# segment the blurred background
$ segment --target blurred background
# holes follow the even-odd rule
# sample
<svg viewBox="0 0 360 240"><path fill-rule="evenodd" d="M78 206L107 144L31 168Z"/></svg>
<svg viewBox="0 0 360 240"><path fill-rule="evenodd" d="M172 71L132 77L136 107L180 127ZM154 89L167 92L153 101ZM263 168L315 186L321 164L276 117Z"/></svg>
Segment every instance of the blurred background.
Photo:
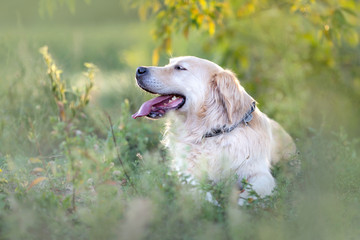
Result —
<svg viewBox="0 0 360 240"><path fill-rule="evenodd" d="M359 126L360 114L360 65L359 24L360 4L354 0L309 0L283 1L261 0L236 1L150 0L37 0L0 0L0 239L59 239L249 239L355 239L359 236L360 196ZM274 170L278 183L278 192L264 211L261 204L240 209L233 204L229 190L221 207L211 205L202 200L194 201L175 175L168 175L169 170L164 162L168 161L167 153L159 144L165 120L151 121L146 119L132 120L130 116L151 96L137 88L134 77L137 66L167 64L170 57L192 55L208 59L236 73L240 82L257 101L260 109L283 125L296 141L302 163L300 175L277 170L290 167L282 166ZM48 67L39 49L46 45L65 85L66 100L58 100L55 96L61 91L58 85L50 80L49 75L56 68ZM96 64L95 77L82 74L90 70L83 64L88 62ZM90 80L93 86L83 89ZM143 223L137 219L143 215Z"/></svg>

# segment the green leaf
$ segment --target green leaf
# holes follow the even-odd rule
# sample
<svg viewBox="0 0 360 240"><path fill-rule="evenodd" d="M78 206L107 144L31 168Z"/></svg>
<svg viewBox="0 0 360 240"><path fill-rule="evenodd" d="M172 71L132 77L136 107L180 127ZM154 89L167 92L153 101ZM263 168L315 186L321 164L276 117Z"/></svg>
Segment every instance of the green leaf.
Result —
<svg viewBox="0 0 360 240"><path fill-rule="evenodd" d="M344 36L344 39L349 45L354 47L358 45L359 41L359 37L358 32L354 29L349 29L349 30L345 32L343 36Z"/></svg>
<svg viewBox="0 0 360 240"><path fill-rule="evenodd" d="M337 27L341 27L348 24L347 23L347 22L342 12L338 9L334 11L332 18L333 25Z"/></svg>
<svg viewBox="0 0 360 240"><path fill-rule="evenodd" d="M357 13L352 10L352 9L344 7L341 8L341 9L349 14L354 15L352 16L357 16Z"/></svg>

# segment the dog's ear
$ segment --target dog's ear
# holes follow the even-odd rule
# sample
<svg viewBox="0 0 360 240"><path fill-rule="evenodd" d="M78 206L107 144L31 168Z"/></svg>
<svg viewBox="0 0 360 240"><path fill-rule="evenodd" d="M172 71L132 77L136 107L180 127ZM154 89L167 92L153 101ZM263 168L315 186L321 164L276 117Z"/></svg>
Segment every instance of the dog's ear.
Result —
<svg viewBox="0 0 360 240"><path fill-rule="evenodd" d="M215 74L211 83L211 86L214 92L215 100L217 104L222 105L223 109L227 116L229 123L234 123L239 120L248 112L251 107L254 100L244 89L240 84L238 80L232 72L228 70L221 71L223 72Z"/></svg>

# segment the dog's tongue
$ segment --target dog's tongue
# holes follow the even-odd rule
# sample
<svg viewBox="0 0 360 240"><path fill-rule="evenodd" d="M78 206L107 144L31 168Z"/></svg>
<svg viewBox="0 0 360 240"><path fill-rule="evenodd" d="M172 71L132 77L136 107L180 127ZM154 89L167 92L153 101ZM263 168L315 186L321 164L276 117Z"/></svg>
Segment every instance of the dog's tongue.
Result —
<svg viewBox="0 0 360 240"><path fill-rule="evenodd" d="M134 114L132 116L133 119L137 119L135 118L140 117L146 116L150 113L153 106L166 100L168 100L172 98L174 96L168 95L164 96L160 96L150 100L143 103L139 110Z"/></svg>

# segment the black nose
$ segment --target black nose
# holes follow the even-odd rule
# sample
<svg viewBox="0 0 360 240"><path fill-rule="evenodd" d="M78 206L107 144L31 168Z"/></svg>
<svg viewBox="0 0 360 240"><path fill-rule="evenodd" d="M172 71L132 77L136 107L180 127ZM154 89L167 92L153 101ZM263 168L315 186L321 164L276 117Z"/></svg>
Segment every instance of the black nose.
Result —
<svg viewBox="0 0 360 240"><path fill-rule="evenodd" d="M148 71L149 70L145 67L138 67L136 71L136 77L139 77L145 75Z"/></svg>

